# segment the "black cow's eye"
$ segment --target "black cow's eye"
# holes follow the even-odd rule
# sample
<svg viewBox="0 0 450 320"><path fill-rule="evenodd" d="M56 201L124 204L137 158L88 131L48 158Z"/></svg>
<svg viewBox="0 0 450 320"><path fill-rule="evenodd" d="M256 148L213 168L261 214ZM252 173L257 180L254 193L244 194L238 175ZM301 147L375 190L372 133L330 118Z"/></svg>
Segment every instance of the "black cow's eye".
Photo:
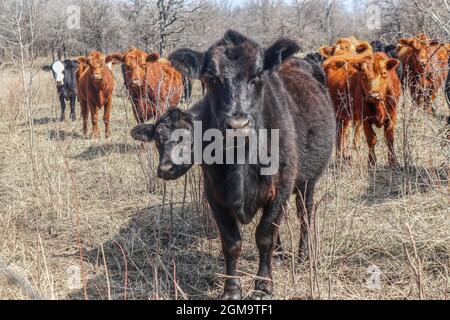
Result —
<svg viewBox="0 0 450 320"><path fill-rule="evenodd" d="M259 68L261 69L258 69L256 73L256 77L259 79L261 79L263 75L263 69Z"/></svg>
<svg viewBox="0 0 450 320"><path fill-rule="evenodd" d="M262 79L263 71L262 69L258 69L257 71L251 80L248 82L249 86L254 86L256 84Z"/></svg>

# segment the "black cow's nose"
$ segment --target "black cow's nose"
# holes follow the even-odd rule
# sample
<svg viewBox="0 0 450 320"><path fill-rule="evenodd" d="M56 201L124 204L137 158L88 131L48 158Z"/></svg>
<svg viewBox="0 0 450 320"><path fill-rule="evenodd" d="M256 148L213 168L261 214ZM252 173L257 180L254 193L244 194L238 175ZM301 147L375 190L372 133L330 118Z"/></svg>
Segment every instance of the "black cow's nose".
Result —
<svg viewBox="0 0 450 320"><path fill-rule="evenodd" d="M159 175L163 177L174 172L175 168L173 164L168 163L166 164L161 164L159 167Z"/></svg>
<svg viewBox="0 0 450 320"><path fill-rule="evenodd" d="M234 117L226 119L225 123L226 129L234 129L232 130L244 129L248 128L250 125L250 119L247 117Z"/></svg>

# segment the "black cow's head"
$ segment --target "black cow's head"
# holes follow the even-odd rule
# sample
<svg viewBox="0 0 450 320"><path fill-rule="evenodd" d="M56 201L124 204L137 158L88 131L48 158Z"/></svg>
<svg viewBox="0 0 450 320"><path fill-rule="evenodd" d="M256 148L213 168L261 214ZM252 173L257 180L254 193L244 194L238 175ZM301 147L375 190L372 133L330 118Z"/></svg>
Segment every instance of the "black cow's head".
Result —
<svg viewBox="0 0 450 320"><path fill-rule="evenodd" d="M76 60L66 60L62 61L58 60L53 63L54 64L44 65L42 68L43 71L52 72L55 82L58 87L64 87L67 93L76 93L77 88L76 81L76 77L75 75L78 68L79 64Z"/></svg>
<svg viewBox="0 0 450 320"><path fill-rule="evenodd" d="M172 155L174 147L178 145L179 141L172 141L173 133L177 130L185 130L193 136L194 125L193 115L178 109L171 109L158 119L155 124L149 124L139 125L134 128L131 133L132 137L136 140L144 142L155 142L160 158L158 170L158 176L163 179L168 180L174 180L179 178L185 174L193 165L193 159L190 164L180 164L178 165L173 162ZM192 151L192 146L190 146Z"/></svg>
<svg viewBox="0 0 450 320"><path fill-rule="evenodd" d="M385 52L385 49L386 45L382 42L379 40L374 40L376 41L372 41L370 44L372 47L374 52Z"/></svg>
<svg viewBox="0 0 450 320"><path fill-rule="evenodd" d="M310 53L306 55L305 59L311 62L313 62L319 65L320 66L322 66L323 62L327 59L319 53L317 52L313 53Z"/></svg>
<svg viewBox="0 0 450 320"><path fill-rule="evenodd" d="M386 44L379 40L376 40L371 42L371 46L372 46L374 52L383 52L387 54L391 57L395 57L396 55L396 53L397 45L390 44Z"/></svg>
<svg viewBox="0 0 450 320"><path fill-rule="evenodd" d="M229 30L224 37L203 54L203 58L190 59L192 52L188 52L184 48L172 55L173 65L177 66L182 65L185 69L200 70L199 77L207 87L208 91L207 97L210 107L213 127L220 129L224 131L228 129L237 130L246 130L258 127L257 120L261 112L266 75L279 67L284 60L299 51L298 43L288 39L281 39L270 47L264 50L259 44L235 31ZM203 61L203 66L191 65L199 62Z"/></svg>
<svg viewBox="0 0 450 320"><path fill-rule="evenodd" d="M208 87L208 94L200 104L203 106L205 101L212 116L209 120L212 127L224 131L228 129L243 130L257 128L257 121L262 111L263 94L267 76L281 65L283 61L298 51L299 47L293 40L281 39L265 50L255 42L234 31L228 31L222 39L204 53L193 53L192 50L180 49L170 56L171 63L182 73L194 75L202 80ZM177 129L186 130L192 134L194 129L193 120L194 116L190 113L175 109L167 112L153 125L140 125L133 129L131 135L137 140L144 142L155 141L160 157L160 164L158 170L159 177L168 180L176 179L183 176L193 165L176 165L172 160L172 153L178 142L172 140L172 133Z"/></svg>

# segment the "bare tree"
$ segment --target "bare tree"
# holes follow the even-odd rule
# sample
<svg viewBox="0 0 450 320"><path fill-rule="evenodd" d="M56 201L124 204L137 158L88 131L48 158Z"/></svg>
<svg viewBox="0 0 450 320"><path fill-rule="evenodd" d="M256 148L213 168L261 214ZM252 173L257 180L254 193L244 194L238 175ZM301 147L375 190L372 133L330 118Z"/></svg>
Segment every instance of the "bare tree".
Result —
<svg viewBox="0 0 450 320"><path fill-rule="evenodd" d="M168 45L173 43L175 39L173 37L184 33L187 29L193 25L193 20L189 19L192 14L199 10L202 4L202 1L174 0L157 0L158 22L157 21L159 36L159 51L160 55L163 55Z"/></svg>
<svg viewBox="0 0 450 320"><path fill-rule="evenodd" d="M34 43L36 38L37 4L37 0L2 0L1 4L4 11L0 17L0 28L3 33L1 37L5 45L4 50L7 54L12 62L20 69L21 79L21 87L18 89L22 91L21 97L23 97L21 105L25 110L28 118L29 134L29 150L31 169L33 181L37 174L34 139L35 139L33 116L35 107L34 102L35 91L33 85L33 80L35 76L34 65Z"/></svg>

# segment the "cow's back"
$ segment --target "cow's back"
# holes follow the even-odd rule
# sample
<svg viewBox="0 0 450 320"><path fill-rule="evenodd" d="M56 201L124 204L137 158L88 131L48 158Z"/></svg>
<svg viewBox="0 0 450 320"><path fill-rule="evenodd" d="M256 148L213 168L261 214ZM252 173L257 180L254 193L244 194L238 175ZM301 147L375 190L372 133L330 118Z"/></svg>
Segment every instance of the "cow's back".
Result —
<svg viewBox="0 0 450 320"><path fill-rule="evenodd" d="M285 62L279 72L279 76L282 80L283 84L293 103L289 104L289 111L293 121L297 139L297 146L299 157L299 175L298 180L315 182L322 174L330 159L335 139L335 115L331 101L326 91L320 83L314 79L311 74L302 70L301 65L298 65L295 60Z"/></svg>
<svg viewBox="0 0 450 320"><path fill-rule="evenodd" d="M157 61L148 63L148 66L146 76L146 81L149 91L148 99L153 108L158 108L157 113L163 113L166 106L171 107L176 107L179 103L183 94L183 86L181 74L172 67L169 61L162 59L158 59Z"/></svg>

